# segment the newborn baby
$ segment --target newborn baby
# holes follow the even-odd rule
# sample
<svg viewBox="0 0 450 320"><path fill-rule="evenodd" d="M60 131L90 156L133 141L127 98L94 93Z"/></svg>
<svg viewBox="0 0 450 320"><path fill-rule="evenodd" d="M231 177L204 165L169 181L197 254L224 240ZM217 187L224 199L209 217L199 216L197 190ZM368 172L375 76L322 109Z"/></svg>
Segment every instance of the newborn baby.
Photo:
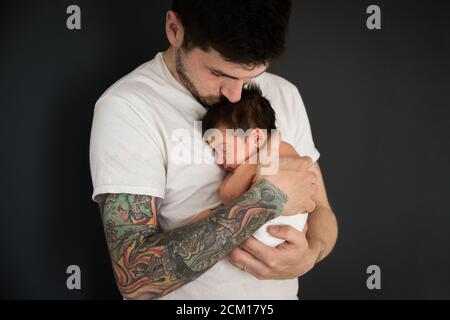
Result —
<svg viewBox="0 0 450 320"><path fill-rule="evenodd" d="M243 90L241 99L238 103L221 102L211 107L202 121L203 133L209 144L214 150L217 162L228 172L220 188L220 194L223 205L227 204L243 195L255 183L257 165L261 164L266 168L271 168L280 157L295 157L299 156L291 145L279 140L280 136L275 124L275 113L268 100L263 97L261 91L257 86L252 84ZM285 241L271 236L266 230L269 225L278 224L290 225L302 232L306 222L307 213L300 213L292 216L280 216L268 222L253 234L254 237L269 246L274 247ZM196 221L208 215L211 209L195 216L190 222Z"/></svg>

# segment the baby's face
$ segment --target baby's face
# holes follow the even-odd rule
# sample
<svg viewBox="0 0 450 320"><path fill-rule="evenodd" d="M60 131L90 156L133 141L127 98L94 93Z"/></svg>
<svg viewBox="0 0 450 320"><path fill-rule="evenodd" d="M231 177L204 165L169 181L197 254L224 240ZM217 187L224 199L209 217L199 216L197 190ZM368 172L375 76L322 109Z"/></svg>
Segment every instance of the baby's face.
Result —
<svg viewBox="0 0 450 320"><path fill-rule="evenodd" d="M233 172L240 164L249 163L254 159L252 155L256 154L257 150L257 146L252 139L252 135L242 136L233 133L232 131L228 130L224 127L217 128L221 134L217 136L216 135L208 141L209 145L213 148L215 155L217 164L220 164L226 171Z"/></svg>

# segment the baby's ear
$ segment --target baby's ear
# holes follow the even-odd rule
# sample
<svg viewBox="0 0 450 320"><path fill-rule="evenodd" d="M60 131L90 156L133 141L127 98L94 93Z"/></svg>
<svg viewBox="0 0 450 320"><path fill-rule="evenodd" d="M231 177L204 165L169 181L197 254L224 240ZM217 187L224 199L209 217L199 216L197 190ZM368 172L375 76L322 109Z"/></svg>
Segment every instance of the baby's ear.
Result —
<svg viewBox="0 0 450 320"><path fill-rule="evenodd" d="M267 137L267 131L259 128L255 128L252 132L252 137L257 144L258 146L262 146L266 141Z"/></svg>

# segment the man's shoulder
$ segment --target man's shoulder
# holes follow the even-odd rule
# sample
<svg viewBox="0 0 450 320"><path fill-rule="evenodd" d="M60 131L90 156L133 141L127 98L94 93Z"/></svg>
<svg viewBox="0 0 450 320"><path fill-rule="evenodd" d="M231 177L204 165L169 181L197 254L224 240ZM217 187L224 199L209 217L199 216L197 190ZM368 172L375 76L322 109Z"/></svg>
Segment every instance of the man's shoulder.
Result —
<svg viewBox="0 0 450 320"><path fill-rule="evenodd" d="M97 105L100 101L107 100L113 100L127 102L134 104L142 100L141 98L145 97L147 99L151 98L154 95L158 95L158 85L162 82L156 68L155 59L153 59L139 66L129 73L118 80L105 90L97 101Z"/></svg>
<svg viewBox="0 0 450 320"><path fill-rule="evenodd" d="M109 123L114 119L123 119L124 124L126 122L136 127L151 128L150 124L155 124L158 120L161 113L161 108L157 102L160 97L158 92L162 90L157 86L161 86L161 81L157 79L158 73L154 71L155 67L152 59L136 68L132 71L118 80L107 89L97 100L94 107L94 113L99 115L95 120L105 123Z"/></svg>
<svg viewBox="0 0 450 320"><path fill-rule="evenodd" d="M296 86L288 80L282 77L275 74L268 72L266 72L261 75L255 79L255 82L259 84L264 95L268 96L268 97L276 95L275 96L279 95L284 96L295 94L298 90Z"/></svg>
<svg viewBox="0 0 450 320"><path fill-rule="evenodd" d="M266 98L270 101L272 108L276 111L278 119L286 118L298 112L300 108L304 108L297 86L284 78L274 74L267 72L255 79L259 85L264 96Z"/></svg>

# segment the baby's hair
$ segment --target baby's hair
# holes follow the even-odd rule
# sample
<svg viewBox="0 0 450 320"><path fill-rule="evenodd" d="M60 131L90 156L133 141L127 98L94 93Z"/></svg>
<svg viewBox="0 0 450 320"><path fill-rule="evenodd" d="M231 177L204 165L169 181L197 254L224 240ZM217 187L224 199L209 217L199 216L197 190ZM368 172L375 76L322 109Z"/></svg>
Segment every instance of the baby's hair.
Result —
<svg viewBox="0 0 450 320"><path fill-rule="evenodd" d="M240 102L232 103L227 100L222 101L210 107L207 112L202 121L202 126L203 134L209 129L216 128L223 125L226 129L241 129L245 131L257 128L266 129L269 136L272 129L276 129L275 123L276 119L275 112L271 106L269 101L262 95L262 91L258 85L252 83L243 89Z"/></svg>

